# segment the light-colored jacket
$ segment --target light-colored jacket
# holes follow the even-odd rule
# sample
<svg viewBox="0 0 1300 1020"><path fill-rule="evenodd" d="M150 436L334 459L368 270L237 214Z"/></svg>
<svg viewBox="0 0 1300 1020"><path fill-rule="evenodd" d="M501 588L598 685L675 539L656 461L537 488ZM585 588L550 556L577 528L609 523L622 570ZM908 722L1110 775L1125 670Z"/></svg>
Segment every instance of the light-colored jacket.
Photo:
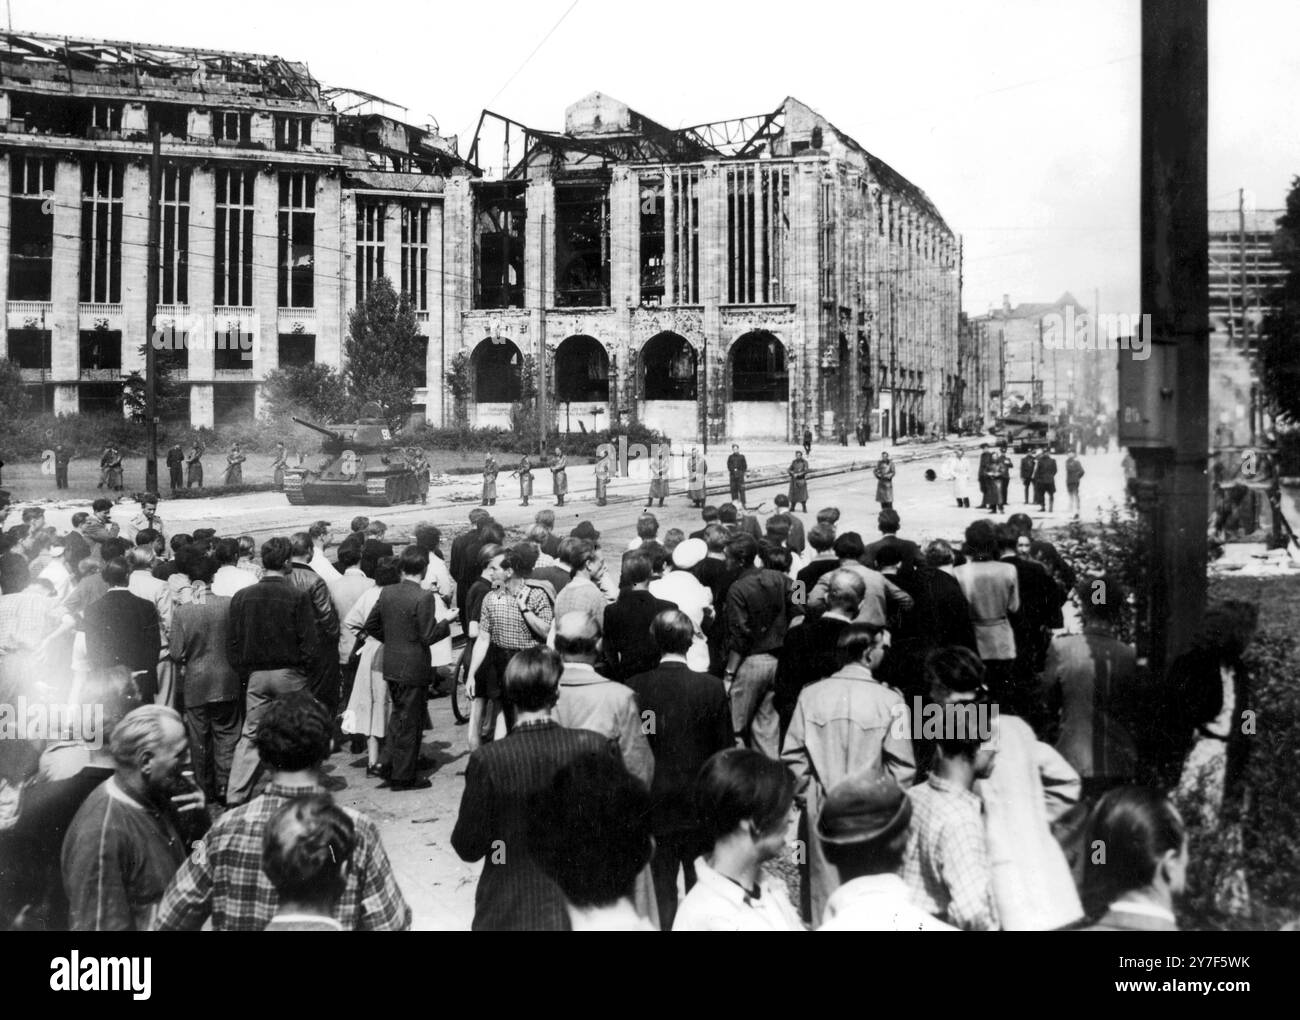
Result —
<svg viewBox="0 0 1300 1020"><path fill-rule="evenodd" d="M608 738L617 739L625 768L649 787L654 775L654 757L642 728L641 720L633 691L624 684L602 677L588 663L566 662L561 676L559 698L555 711L555 719L566 728L591 730Z"/></svg>
<svg viewBox="0 0 1300 1020"><path fill-rule="evenodd" d="M1082 787L1078 774L1053 747L1037 740L1029 725L1016 716L999 715L996 720L994 737L997 753L992 775L975 783L975 792L983 801L988 851L997 914L1003 930L1052 930L1082 918L1083 911L1065 855L1050 829L1050 823L1077 802Z"/></svg>
<svg viewBox="0 0 1300 1020"><path fill-rule="evenodd" d="M854 622L864 622L884 627L887 623L890 609L910 610L914 604L913 598L886 578L883 574L856 561L847 561L840 564L840 568L850 570L862 578L865 586L865 594ZM826 609L830 578L834 571L829 571L817 581L808 597L807 608L814 612Z"/></svg>
<svg viewBox="0 0 1300 1020"><path fill-rule="evenodd" d="M1014 634L1007 613L1019 611L1020 605L1017 573L1013 564L1001 561L971 561L956 567L955 574L969 605L980 657L985 660L1011 660L1017 656Z"/></svg>

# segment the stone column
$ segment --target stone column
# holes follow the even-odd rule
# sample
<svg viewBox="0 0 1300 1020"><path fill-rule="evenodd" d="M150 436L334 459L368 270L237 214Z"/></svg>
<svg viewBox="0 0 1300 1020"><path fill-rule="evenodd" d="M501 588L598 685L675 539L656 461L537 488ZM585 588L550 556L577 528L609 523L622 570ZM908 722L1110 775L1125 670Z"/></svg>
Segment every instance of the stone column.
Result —
<svg viewBox="0 0 1300 1020"><path fill-rule="evenodd" d="M341 230L341 174L322 174L317 177L314 228L314 302L316 314L316 334L315 361L336 368L341 367L343 322L342 309L347 305L343 264L343 250L350 250L354 238Z"/></svg>
<svg viewBox="0 0 1300 1020"><path fill-rule="evenodd" d="M53 216L52 323L51 327L52 377L62 383L56 391L55 413L77 413L79 409L79 295L82 169L79 161L60 159L56 165Z"/></svg>
<svg viewBox="0 0 1300 1020"><path fill-rule="evenodd" d="M191 314L188 335L188 377L190 381L190 422L192 426L212 428L214 424L214 411L212 385L214 361L213 347L216 325L213 319L214 284L216 239L215 230L215 178L212 169L196 168L191 173L189 228L189 271L188 290Z"/></svg>
<svg viewBox="0 0 1300 1020"><path fill-rule="evenodd" d="M145 363L142 345L149 340L146 295L148 268L149 170L148 164L131 162L124 167L121 254L121 294L123 313L121 363L123 379L134 371L144 375Z"/></svg>
<svg viewBox="0 0 1300 1020"><path fill-rule="evenodd" d="M258 173L254 187L252 303L257 319L252 362L241 362L242 367L253 368L253 378L259 381L278 367L278 234L279 178L276 173ZM256 400L256 411L260 413L262 406L260 387Z"/></svg>

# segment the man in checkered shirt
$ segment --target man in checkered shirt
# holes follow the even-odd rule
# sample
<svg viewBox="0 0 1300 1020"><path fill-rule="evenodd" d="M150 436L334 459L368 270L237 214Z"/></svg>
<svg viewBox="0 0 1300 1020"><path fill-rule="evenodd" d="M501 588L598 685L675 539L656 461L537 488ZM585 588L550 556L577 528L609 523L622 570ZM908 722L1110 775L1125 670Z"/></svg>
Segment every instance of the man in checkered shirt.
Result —
<svg viewBox="0 0 1300 1020"><path fill-rule="evenodd" d="M998 926L992 893L992 874L988 857L981 801L972 789L975 780L991 772L991 752L981 751L980 739L952 739L950 734L937 741L933 770L927 783L907 790L912 802L913 818L901 874L915 905L961 930L996 930Z"/></svg>
<svg viewBox="0 0 1300 1020"><path fill-rule="evenodd" d="M262 852L266 828L279 809L299 796L325 792L318 770L330 752L333 729L331 714L305 691L274 700L263 716L255 740L263 762L272 775L262 795L222 815L176 874L163 897L157 917L156 930L198 930L210 915L214 931L262 931L278 910L278 896L262 869ZM374 822L350 809L357 840L345 888L333 914L344 930L408 930L412 913L397 884Z"/></svg>

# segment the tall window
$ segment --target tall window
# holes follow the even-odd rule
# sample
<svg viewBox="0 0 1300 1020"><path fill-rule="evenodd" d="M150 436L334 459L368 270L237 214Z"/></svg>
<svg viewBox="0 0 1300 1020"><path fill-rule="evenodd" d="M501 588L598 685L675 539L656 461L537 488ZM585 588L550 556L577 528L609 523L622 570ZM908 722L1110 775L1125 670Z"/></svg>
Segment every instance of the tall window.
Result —
<svg viewBox="0 0 1300 1020"><path fill-rule="evenodd" d="M188 302L188 243L190 176L190 168L173 166L164 168L161 219L160 281L159 299L162 304L184 304Z"/></svg>
<svg viewBox="0 0 1300 1020"><path fill-rule="evenodd" d="M384 255L385 203L381 200L357 200L356 239L357 251L356 264L357 304L363 303L372 284L383 275Z"/></svg>
<svg viewBox="0 0 1300 1020"><path fill-rule="evenodd" d="M425 312L428 308L427 280L430 207L428 203L403 205L401 224L401 290L408 295L415 310Z"/></svg>
<svg viewBox="0 0 1300 1020"><path fill-rule="evenodd" d="M640 298L643 305L656 306L664 303L666 288L664 187L662 177L647 177L640 180L640 228L639 232L640 254Z"/></svg>
<svg viewBox="0 0 1300 1020"><path fill-rule="evenodd" d="M278 262L278 303L280 307L314 307L314 241L316 176L308 173L287 173L279 176Z"/></svg>
<svg viewBox="0 0 1300 1020"><path fill-rule="evenodd" d="M9 295L10 300L49 301L51 296L53 238L54 160L14 156L11 160L11 181Z"/></svg>
<svg viewBox="0 0 1300 1020"><path fill-rule="evenodd" d="M604 184L589 185L562 185L555 188L556 250L556 306L609 306L610 257L610 224L608 186Z"/></svg>
<svg viewBox="0 0 1300 1020"><path fill-rule="evenodd" d="M526 220L525 182L507 182L475 182L475 250L476 266L474 304L476 308L498 308L523 307L524 299Z"/></svg>
<svg viewBox="0 0 1300 1020"><path fill-rule="evenodd" d="M216 244L214 304L225 306L248 306L252 305L253 229L253 205L256 171L219 170L216 175Z"/></svg>
<svg viewBox="0 0 1300 1020"><path fill-rule="evenodd" d="M729 275L728 298L729 303L755 303L784 301L784 268L789 211L790 172L788 167L744 164L725 168L727 190Z"/></svg>
<svg viewBox="0 0 1300 1020"><path fill-rule="evenodd" d="M121 301L121 241L123 206L123 166L107 162L85 163L82 168L82 213L80 298L81 302L114 303Z"/></svg>
<svg viewBox="0 0 1300 1020"><path fill-rule="evenodd" d="M276 115L274 120L277 150L295 150L301 147L310 146L312 118L286 115Z"/></svg>
<svg viewBox="0 0 1300 1020"><path fill-rule="evenodd" d="M213 138L218 141L226 141L234 143L251 141L251 113L236 111L213 111L212 116L212 128Z"/></svg>
<svg viewBox="0 0 1300 1020"><path fill-rule="evenodd" d="M696 304L699 300L699 257L698 238L699 228L698 169L677 170L668 175L665 190L665 220L671 227L665 255L670 302L678 304Z"/></svg>

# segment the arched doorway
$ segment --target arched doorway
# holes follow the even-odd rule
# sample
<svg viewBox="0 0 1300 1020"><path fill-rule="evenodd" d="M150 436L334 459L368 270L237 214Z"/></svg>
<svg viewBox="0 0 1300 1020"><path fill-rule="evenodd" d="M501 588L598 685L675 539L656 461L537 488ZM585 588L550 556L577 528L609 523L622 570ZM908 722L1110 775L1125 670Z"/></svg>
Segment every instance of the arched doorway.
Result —
<svg viewBox="0 0 1300 1020"><path fill-rule="evenodd" d="M684 441L695 441L698 431L698 358L694 348L682 335L666 330L655 335L643 346L639 355L641 402L638 417L647 426Z"/></svg>
<svg viewBox="0 0 1300 1020"><path fill-rule="evenodd" d="M744 334L735 341L727 356L728 432L731 438L756 437L788 438L788 416L789 379L784 343L773 334L765 330L756 330Z"/></svg>
<svg viewBox="0 0 1300 1020"><path fill-rule="evenodd" d="M509 339L490 337L481 341L472 352L470 361L474 407L474 424L479 427L497 425L509 428L511 404L522 399L523 379L523 357L518 347Z"/></svg>
<svg viewBox="0 0 1300 1020"><path fill-rule="evenodd" d="M554 394L557 427L563 431L596 430L607 427L610 386L608 356L602 344L590 335L577 335L566 338L556 349L554 368Z"/></svg>

